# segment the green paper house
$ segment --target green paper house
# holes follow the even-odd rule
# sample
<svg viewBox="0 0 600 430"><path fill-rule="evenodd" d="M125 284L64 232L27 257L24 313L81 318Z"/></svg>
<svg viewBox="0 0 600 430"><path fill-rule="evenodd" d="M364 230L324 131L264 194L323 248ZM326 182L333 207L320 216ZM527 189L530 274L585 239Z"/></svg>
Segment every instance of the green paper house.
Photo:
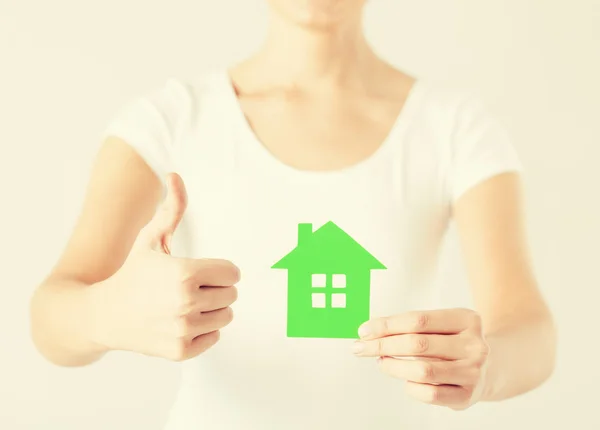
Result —
<svg viewBox="0 0 600 430"><path fill-rule="evenodd" d="M288 269L287 320L287 337L322 338L356 338L359 326L370 318L370 270L387 268L333 222L328 222L314 232L311 223L298 224L298 244L294 249L272 266L273 269Z"/></svg>

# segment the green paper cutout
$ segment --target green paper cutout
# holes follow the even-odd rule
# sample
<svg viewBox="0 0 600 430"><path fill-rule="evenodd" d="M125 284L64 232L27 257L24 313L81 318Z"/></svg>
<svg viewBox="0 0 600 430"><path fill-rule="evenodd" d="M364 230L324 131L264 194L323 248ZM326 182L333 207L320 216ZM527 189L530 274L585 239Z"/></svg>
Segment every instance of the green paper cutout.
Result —
<svg viewBox="0 0 600 430"><path fill-rule="evenodd" d="M273 269L288 269L287 320L287 336L295 338L357 338L358 327L370 318L370 270L387 268L337 225L330 221L313 232L311 223L302 223L298 225L298 243L295 248L272 266ZM313 298L313 294L320 295Z"/></svg>

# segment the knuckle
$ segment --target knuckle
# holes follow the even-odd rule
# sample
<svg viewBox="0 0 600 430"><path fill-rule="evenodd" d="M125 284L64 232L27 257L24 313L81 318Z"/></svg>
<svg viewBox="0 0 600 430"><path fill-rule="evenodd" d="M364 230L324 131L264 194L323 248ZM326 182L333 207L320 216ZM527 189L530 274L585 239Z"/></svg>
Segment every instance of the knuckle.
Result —
<svg viewBox="0 0 600 430"><path fill-rule="evenodd" d="M474 388L473 386L469 386L465 387L463 386L461 391L459 395L460 400L464 401L468 401L473 397L474 393Z"/></svg>
<svg viewBox="0 0 600 430"><path fill-rule="evenodd" d="M487 342L482 339L478 338L474 338L471 342L471 344L469 349L476 365L480 367L486 362L491 351L489 346Z"/></svg>
<svg viewBox="0 0 600 430"><path fill-rule="evenodd" d="M177 315L184 315L189 314L194 305L194 299L190 290L190 289L183 285L182 284L178 290L177 289L175 303L177 310Z"/></svg>
<svg viewBox="0 0 600 430"><path fill-rule="evenodd" d="M175 275L180 283L185 285L189 285L195 275L192 267L184 260L180 260L176 262L175 269Z"/></svg>
<svg viewBox="0 0 600 430"><path fill-rule="evenodd" d="M187 330L187 323L186 325L185 317L177 317L174 322L173 327L174 325L174 335L176 339L182 338L186 336Z"/></svg>
<svg viewBox="0 0 600 430"><path fill-rule="evenodd" d="M375 346L376 352L378 356L383 356L385 355L384 351L385 351L384 339L377 339L375 342Z"/></svg>
<svg viewBox="0 0 600 430"><path fill-rule="evenodd" d="M487 361L484 357L477 357L474 361L473 363L473 367L479 372L481 372L483 369Z"/></svg>
<svg viewBox="0 0 600 430"><path fill-rule="evenodd" d="M461 387L458 393L456 398L457 402L453 407L453 409L458 410L464 410L468 409L471 403L474 393L474 388L470 387Z"/></svg>
<svg viewBox="0 0 600 430"><path fill-rule="evenodd" d="M423 382L429 382L434 380L436 376L437 372L434 365L430 362L423 362L423 363L421 367L421 378Z"/></svg>
<svg viewBox="0 0 600 430"><path fill-rule="evenodd" d="M426 392L425 397L426 395L426 397L425 401L429 403L439 403L441 400L441 389L437 386L430 386Z"/></svg>
<svg viewBox="0 0 600 430"><path fill-rule="evenodd" d="M423 330L428 328L430 321L430 316L426 313L424 312L420 312L415 315L414 324L416 330L419 331Z"/></svg>
<svg viewBox="0 0 600 430"><path fill-rule="evenodd" d="M391 334L391 325L389 319L390 318L384 317L382 319L381 317L379 321L381 333L387 335Z"/></svg>
<svg viewBox="0 0 600 430"><path fill-rule="evenodd" d="M182 267L184 265L177 265L177 272L175 276L175 289L177 293L177 297L181 304L187 304L191 301L193 288L195 286L191 273Z"/></svg>
<svg viewBox="0 0 600 430"><path fill-rule="evenodd" d="M189 314L185 314L176 318L175 325L175 336L178 338L183 338L189 335L193 326L193 315Z"/></svg>
<svg viewBox="0 0 600 430"><path fill-rule="evenodd" d="M459 337L464 348L469 354L474 355L485 355L489 354L489 346L484 336L476 332L471 331L467 331L460 334Z"/></svg>
<svg viewBox="0 0 600 430"><path fill-rule="evenodd" d="M472 311L471 311L469 316L470 320L471 327L476 330L480 330L482 327L482 319L480 314L476 312Z"/></svg>
<svg viewBox="0 0 600 430"><path fill-rule="evenodd" d="M473 379L477 379L481 373L483 369L484 363L482 360L473 360L470 366L472 370L472 375Z"/></svg>
<svg viewBox="0 0 600 430"><path fill-rule="evenodd" d="M471 384L476 384L479 380L480 378L482 373L480 368L476 365L475 366L471 366L465 373L465 379L469 381L470 381ZM470 384L466 383L468 384L462 386L465 387L469 385Z"/></svg>
<svg viewBox="0 0 600 430"><path fill-rule="evenodd" d="M485 362L489 356L491 352L491 349L488 343L482 340L481 339L479 346L479 355Z"/></svg>
<svg viewBox="0 0 600 430"><path fill-rule="evenodd" d="M422 354L428 351L430 347L429 340L427 336L421 335L413 335L411 339L411 348L414 353Z"/></svg>

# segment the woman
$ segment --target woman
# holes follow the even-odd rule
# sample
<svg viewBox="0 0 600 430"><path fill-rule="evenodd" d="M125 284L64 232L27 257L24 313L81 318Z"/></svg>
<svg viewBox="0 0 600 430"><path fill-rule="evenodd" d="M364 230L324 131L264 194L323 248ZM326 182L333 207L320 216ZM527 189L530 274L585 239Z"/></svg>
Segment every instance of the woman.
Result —
<svg viewBox="0 0 600 430"><path fill-rule="evenodd" d="M154 92L125 106L111 123L93 171L83 211L65 251L32 300L32 336L40 352L57 365L74 366L90 365L111 350L125 350L183 362L183 382L167 426L168 430L215 429L304 429L427 428L428 403L461 410L478 402L506 399L537 387L553 372L556 332L530 266L523 228L519 161L503 129L476 97L417 79L391 67L370 48L360 27L365 0L326 1L270 0L270 31L262 49L232 69L207 73L188 83L172 79ZM438 249L451 218L457 224L472 288L474 309L445 309L438 298L452 286L432 283Z"/></svg>

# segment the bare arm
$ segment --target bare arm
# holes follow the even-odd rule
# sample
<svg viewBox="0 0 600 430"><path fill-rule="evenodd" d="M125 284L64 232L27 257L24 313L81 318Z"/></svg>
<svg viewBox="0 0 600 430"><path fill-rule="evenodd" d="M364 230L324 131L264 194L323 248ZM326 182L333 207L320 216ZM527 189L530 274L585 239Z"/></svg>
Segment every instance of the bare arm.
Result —
<svg viewBox="0 0 600 430"><path fill-rule="evenodd" d="M66 366L83 366L98 360L106 351L93 340L94 323L91 310L95 306L89 293L89 287L105 280L115 273L124 262L139 231L152 217L161 196L160 182L152 170L129 145L117 138L108 138L102 145L93 168L81 214L63 253L49 275L33 294L30 305L31 333L35 345L42 355L55 364Z"/></svg>
<svg viewBox="0 0 600 430"><path fill-rule="evenodd" d="M474 188L458 199L454 211L476 309L481 316L484 331L490 350L489 361L483 399L489 401L500 400L518 395L537 387L551 375L555 364L556 334L551 314L539 290L530 262L524 225L522 187L518 174L506 173L495 177Z"/></svg>

